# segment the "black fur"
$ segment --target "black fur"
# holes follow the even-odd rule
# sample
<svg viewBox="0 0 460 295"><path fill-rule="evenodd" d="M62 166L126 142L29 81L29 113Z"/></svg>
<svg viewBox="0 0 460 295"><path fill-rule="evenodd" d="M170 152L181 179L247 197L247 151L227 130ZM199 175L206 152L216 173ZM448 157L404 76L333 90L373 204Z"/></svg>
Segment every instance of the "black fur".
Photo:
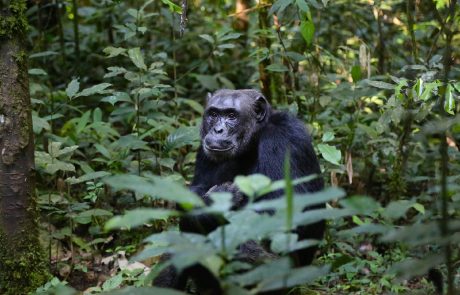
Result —
<svg viewBox="0 0 460 295"><path fill-rule="evenodd" d="M313 174L320 174L320 168L310 138L303 123L288 113L272 111L270 106L259 92L252 90L220 90L208 99L208 106L212 101L214 97L223 98L230 97L235 100L240 100L242 106L239 110L241 118L240 125L235 127L231 126L217 134L213 134L212 120L209 120L205 113L201 134L203 141L206 135L221 137L226 136L234 142L236 137L240 141L230 155L215 157L202 145L197 152L195 174L190 189L202 197L208 206L211 201L208 196L209 192L220 191L225 191L233 193L233 208L238 209L246 204L247 200L232 183L237 175L263 174L274 180L282 179L285 155L289 151L290 155L291 175L293 179ZM214 215L184 216L180 222L180 231L207 234L226 222L222 217ZM297 228L299 239L322 239L324 231L324 222ZM316 248L308 248L295 252L292 257L296 266L303 266L311 263L315 253ZM295 186L296 193L314 192L323 189L323 180L319 177L312 181ZM261 253L263 248L253 247L249 244L241 246L242 256L248 256L245 260L250 261L257 260L256 256L266 257L274 254ZM218 294L221 290L211 289L216 287L215 282L211 285L197 286L201 293L210 293ZM208 274L194 267L193 277L201 282L206 281L204 277ZM261 199L270 199L282 196L282 191L276 191ZM253 110L251 114L247 114L248 107ZM189 275L192 268L186 271ZM245 253L245 249L251 249Z"/></svg>

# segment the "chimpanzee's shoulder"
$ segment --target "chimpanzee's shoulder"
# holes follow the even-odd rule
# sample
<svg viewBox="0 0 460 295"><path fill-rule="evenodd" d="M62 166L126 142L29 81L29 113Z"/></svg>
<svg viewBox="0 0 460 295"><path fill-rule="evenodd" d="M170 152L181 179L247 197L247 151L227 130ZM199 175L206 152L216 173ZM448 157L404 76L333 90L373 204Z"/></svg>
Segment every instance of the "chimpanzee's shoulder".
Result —
<svg viewBox="0 0 460 295"><path fill-rule="evenodd" d="M265 131L278 133L279 132L283 133L283 137L292 138L309 138L307 130L303 122L290 113L285 111L276 111L271 114L269 119L267 127L269 128Z"/></svg>

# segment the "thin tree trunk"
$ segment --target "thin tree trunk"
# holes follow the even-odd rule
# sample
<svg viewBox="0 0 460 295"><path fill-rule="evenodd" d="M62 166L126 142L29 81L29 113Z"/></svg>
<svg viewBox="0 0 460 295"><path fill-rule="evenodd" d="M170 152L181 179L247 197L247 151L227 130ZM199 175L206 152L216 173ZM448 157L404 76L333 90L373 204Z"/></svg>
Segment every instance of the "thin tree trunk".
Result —
<svg viewBox="0 0 460 295"><path fill-rule="evenodd" d="M0 29L0 294L27 294L46 282L48 278L48 269L38 238L37 213L36 204L34 196L34 150L31 113L31 107L28 84L27 58L24 44L27 21L25 14L26 7L25 0L3 1L0 7L0 18L7 18L16 25Z"/></svg>
<svg viewBox="0 0 460 295"><path fill-rule="evenodd" d="M79 35L78 15L78 5L76 0L73 0L72 3L74 19L73 20L74 38L76 65L78 74L80 71L80 54Z"/></svg>
<svg viewBox="0 0 460 295"><path fill-rule="evenodd" d="M271 93L270 84L271 86L271 75L267 72L266 68L270 63L270 59L266 58L259 63L259 70L261 91L267 99L271 101L273 99ZM259 23L259 27L262 31L266 30L269 26L268 21L268 9L265 5L269 3L269 0L264 0L259 2L259 13L258 17ZM262 32L258 39L258 48L266 48L269 52L271 45L270 39L264 36L265 32Z"/></svg>
<svg viewBox="0 0 460 295"><path fill-rule="evenodd" d="M382 25L383 17L383 13L382 9L379 7L375 9L377 9L377 23L379 38L378 47L377 45L378 57L378 70L380 74L384 74L385 72L386 59L385 58L386 53L385 38L383 30L383 23Z"/></svg>
<svg viewBox="0 0 460 295"><path fill-rule="evenodd" d="M235 30L245 32L245 34L248 30L249 26L249 16L247 12L249 8L250 2L250 0L236 0L235 17L236 19L233 25Z"/></svg>

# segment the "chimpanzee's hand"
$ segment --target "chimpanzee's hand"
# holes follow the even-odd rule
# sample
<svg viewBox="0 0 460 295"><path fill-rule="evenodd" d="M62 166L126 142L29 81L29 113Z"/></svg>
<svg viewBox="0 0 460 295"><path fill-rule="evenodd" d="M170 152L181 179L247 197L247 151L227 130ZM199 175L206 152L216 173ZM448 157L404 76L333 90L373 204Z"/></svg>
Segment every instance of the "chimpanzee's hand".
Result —
<svg viewBox="0 0 460 295"><path fill-rule="evenodd" d="M240 191L239 190L236 185L230 182L227 182L222 184L213 186L208 191L203 197L204 200L207 205L210 205L211 201L210 195L211 193L220 192L227 192L232 194L232 205L231 210L236 210L241 208L247 204L248 202L248 198Z"/></svg>

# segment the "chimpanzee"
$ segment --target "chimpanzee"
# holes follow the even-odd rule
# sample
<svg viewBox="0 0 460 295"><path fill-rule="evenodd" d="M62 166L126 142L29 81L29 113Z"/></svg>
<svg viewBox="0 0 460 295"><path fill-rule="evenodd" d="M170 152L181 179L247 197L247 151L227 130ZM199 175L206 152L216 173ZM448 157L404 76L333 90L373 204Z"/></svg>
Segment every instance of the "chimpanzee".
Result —
<svg viewBox="0 0 460 295"><path fill-rule="evenodd" d="M301 121L286 112L274 111L264 96L258 91L249 89L245 90L230 90L224 89L208 95L206 107L201 128L201 145L197 153L195 173L190 189L201 197L208 206L211 202L209 192L229 192L233 194L233 209L238 209L245 205L248 200L237 188L232 182L237 175L263 174L274 180L282 179L285 155L289 151L290 156L291 178L298 178L312 174L320 174L319 164L306 129ZM201 293L218 294L220 286L212 277L206 269L200 265L195 265L184 271L175 282L182 286L188 277L192 277ZM222 224L222 217L212 215L184 216L180 222L180 231L187 232L206 234L212 231ZM313 225L298 227L296 231L300 239L322 239L324 231L324 222ZM311 248L295 251L292 257L295 266L302 266L310 264L317 249ZM294 190L298 193L313 192L323 189L323 179L319 177L309 182L297 185ZM261 199L270 199L279 197L283 194L281 190L266 195ZM247 247L252 248L249 243Z"/></svg>

